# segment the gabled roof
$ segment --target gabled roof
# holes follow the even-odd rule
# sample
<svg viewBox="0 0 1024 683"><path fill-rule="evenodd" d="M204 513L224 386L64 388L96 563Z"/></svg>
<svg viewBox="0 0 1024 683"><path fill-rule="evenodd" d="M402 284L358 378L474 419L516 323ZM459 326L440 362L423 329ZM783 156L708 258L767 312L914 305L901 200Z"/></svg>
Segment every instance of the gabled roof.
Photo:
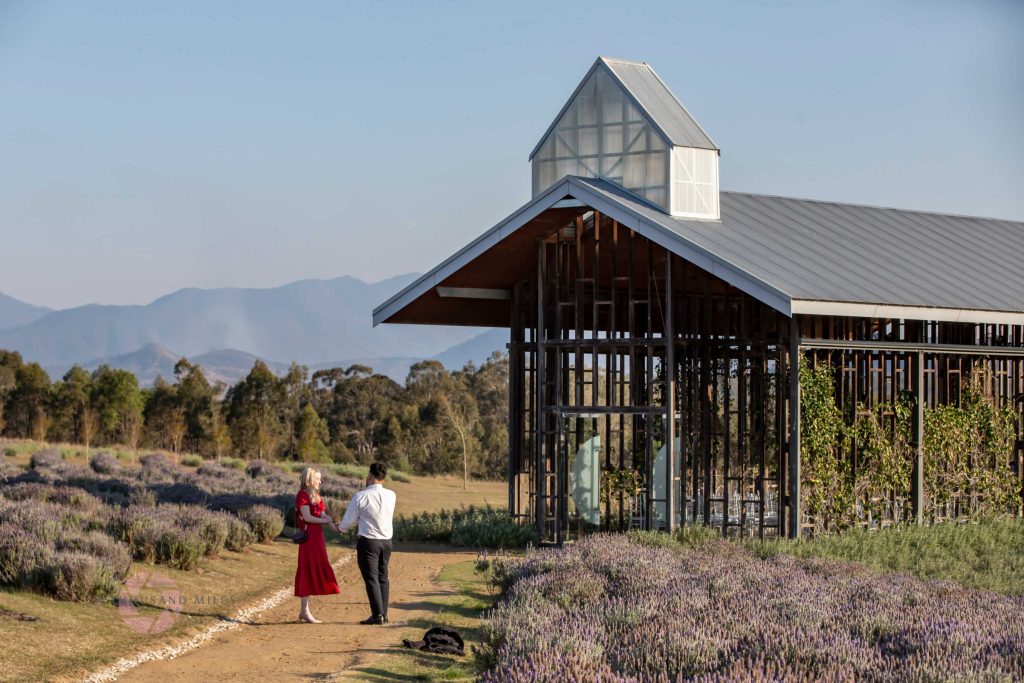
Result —
<svg viewBox="0 0 1024 683"><path fill-rule="evenodd" d="M968 322L1024 324L1024 223L1011 221L731 192L721 192L721 220L712 222L673 218L625 190L603 180L568 176L374 311L374 325L391 320L407 306L512 237L520 229L571 198L623 224L786 315L799 313L864 317L892 317ZM414 321L446 323L442 319Z"/></svg>
<svg viewBox="0 0 1024 683"><path fill-rule="evenodd" d="M719 151L718 147L649 65L643 62L638 62L599 57L570 96L530 154L531 161L584 85L597 68L605 68L632 101L644 114L653 126L671 145Z"/></svg>

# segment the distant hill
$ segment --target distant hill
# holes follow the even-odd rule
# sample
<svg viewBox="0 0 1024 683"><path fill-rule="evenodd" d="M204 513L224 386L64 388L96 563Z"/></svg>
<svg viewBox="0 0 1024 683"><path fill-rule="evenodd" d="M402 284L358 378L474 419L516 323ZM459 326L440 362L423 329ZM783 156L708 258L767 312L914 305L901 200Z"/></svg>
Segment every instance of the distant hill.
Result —
<svg viewBox="0 0 1024 683"><path fill-rule="evenodd" d="M152 342L130 353L94 359L76 364L91 372L103 365L128 370L135 374L142 386L151 386L158 376L173 382L175 365L184 355L159 344ZM286 372L290 364L259 357L236 349L219 349L187 358L194 364L202 367L210 383L221 382L229 387L248 374L256 360L263 360L273 372L280 375ZM504 328L488 331L432 357L441 362L450 370L460 369L470 360L479 367L495 351L504 351L508 333ZM388 376L403 384L412 364L428 358L390 357L378 358L353 358L314 364L309 367L310 371L335 367L347 368L356 364L368 366L375 372ZM53 380L61 378L73 364L61 363L43 366Z"/></svg>
<svg viewBox="0 0 1024 683"><path fill-rule="evenodd" d="M4 294L0 292L0 331L28 324L51 312L51 309L32 305Z"/></svg>
<svg viewBox="0 0 1024 683"><path fill-rule="evenodd" d="M143 306L88 305L49 313L10 329L0 330L0 348L19 350L26 359L39 362L46 367L61 367L136 354L152 343L194 359L220 348L286 363L294 360L312 367L344 358L412 359L433 357L486 331L482 328L387 325L372 328L371 310L417 277L414 273L369 284L349 276L326 280L305 280L270 289L182 289ZM125 362L163 367L157 357L125 359ZM153 348L146 353L158 355Z"/></svg>
<svg viewBox="0 0 1024 683"><path fill-rule="evenodd" d="M505 328L496 328L484 332L466 341L456 345L433 357L450 370L460 369L467 363L471 361L478 367L484 363L495 351L506 352L509 339L509 330Z"/></svg>
<svg viewBox="0 0 1024 683"><path fill-rule="evenodd" d="M77 364L91 372L103 365L127 370L135 374L141 386L151 386L158 376L174 382L174 367L183 355L156 343L150 343L133 352L109 357L98 358ZM248 373L258 357L241 351L228 349L214 351L189 358L191 363L202 366L207 379L212 383L221 382L227 385L233 384ZM72 364L56 364L43 367L54 381L63 376ZM263 359L274 373L281 374L287 371L288 364Z"/></svg>

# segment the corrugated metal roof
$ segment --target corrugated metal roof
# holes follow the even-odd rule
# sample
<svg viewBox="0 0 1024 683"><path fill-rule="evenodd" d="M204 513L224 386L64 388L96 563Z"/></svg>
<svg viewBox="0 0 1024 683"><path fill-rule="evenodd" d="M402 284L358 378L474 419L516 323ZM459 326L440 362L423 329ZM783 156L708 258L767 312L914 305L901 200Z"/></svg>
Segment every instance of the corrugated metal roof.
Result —
<svg viewBox="0 0 1024 683"><path fill-rule="evenodd" d="M645 63L611 59L600 58L648 116L654 125L662 131L673 145L714 150L719 149L709 136L649 65Z"/></svg>
<svg viewBox="0 0 1024 683"><path fill-rule="evenodd" d="M700 125L685 108L647 63L599 57L591 67L562 107L529 155L531 161L551 133L580 90L597 68L605 68L670 145L715 150L720 150Z"/></svg>
<svg viewBox="0 0 1024 683"><path fill-rule="evenodd" d="M385 321L490 249L500 248L502 241L567 196L607 215L788 316L798 312L869 317L887 317L974 322L1024 323L1024 222L722 191L720 221L703 221L675 218L609 181L567 176L375 310L374 325Z"/></svg>
<svg viewBox="0 0 1024 683"><path fill-rule="evenodd" d="M732 192L721 192L721 221L701 221L673 218L607 181L575 177L574 181L669 230L794 300L821 301L995 311L1024 312L1024 223L1011 221Z"/></svg>

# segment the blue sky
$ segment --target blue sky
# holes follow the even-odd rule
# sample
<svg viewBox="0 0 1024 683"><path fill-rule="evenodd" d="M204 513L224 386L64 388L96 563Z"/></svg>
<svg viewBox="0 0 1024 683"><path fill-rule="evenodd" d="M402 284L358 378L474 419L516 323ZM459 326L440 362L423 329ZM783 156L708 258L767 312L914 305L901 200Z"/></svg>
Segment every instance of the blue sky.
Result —
<svg viewBox="0 0 1024 683"><path fill-rule="evenodd" d="M1024 3L1008 1L802 2L306 2L0 2L0 235L4 246L0 291L36 304L61 307L90 303L143 303L182 286L271 286L297 279L349 274L372 281L405 272L426 270L529 199L529 151L598 54L649 61L720 146L722 188L1024 220Z"/></svg>

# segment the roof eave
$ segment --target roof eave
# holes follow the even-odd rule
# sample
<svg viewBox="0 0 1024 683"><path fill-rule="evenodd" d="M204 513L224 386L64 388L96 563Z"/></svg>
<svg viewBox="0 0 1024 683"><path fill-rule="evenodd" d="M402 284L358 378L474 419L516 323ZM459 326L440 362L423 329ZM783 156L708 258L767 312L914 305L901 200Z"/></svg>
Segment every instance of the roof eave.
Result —
<svg viewBox="0 0 1024 683"><path fill-rule="evenodd" d="M373 310L373 327L386 322L405 306L437 285L474 258L499 242L509 234L528 222L566 196L569 185L566 178L552 186L445 260L440 264L394 295Z"/></svg>
<svg viewBox="0 0 1024 683"><path fill-rule="evenodd" d="M1004 311L977 309L936 307L894 304L799 299L792 301L792 313L804 315L826 315L847 317L920 320L945 322L1024 325L1024 312Z"/></svg>
<svg viewBox="0 0 1024 683"><path fill-rule="evenodd" d="M591 189L583 179L567 176L453 255L379 306L373 312L373 326L385 323L406 306L441 283L454 273L565 197L571 197L637 231L644 237L678 255L787 316L791 315L791 297L786 293L719 257L707 250L643 216L630 208Z"/></svg>

